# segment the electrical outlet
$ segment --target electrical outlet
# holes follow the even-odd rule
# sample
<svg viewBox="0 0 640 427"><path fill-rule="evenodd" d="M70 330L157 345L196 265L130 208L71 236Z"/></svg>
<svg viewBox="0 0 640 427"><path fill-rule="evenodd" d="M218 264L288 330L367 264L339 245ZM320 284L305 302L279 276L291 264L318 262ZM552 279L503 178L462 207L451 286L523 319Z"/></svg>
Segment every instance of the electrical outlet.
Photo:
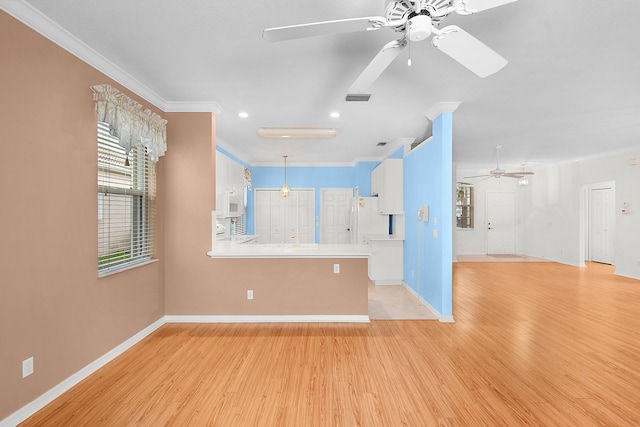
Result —
<svg viewBox="0 0 640 427"><path fill-rule="evenodd" d="M334 273L340 273L340 264L334 264L333 269Z"/></svg>
<svg viewBox="0 0 640 427"><path fill-rule="evenodd" d="M34 360L33 356L22 362L22 377L25 378L28 376L32 375L34 372Z"/></svg>
<svg viewBox="0 0 640 427"><path fill-rule="evenodd" d="M248 300L252 300L253 298L253 290L247 290L247 298Z"/></svg>

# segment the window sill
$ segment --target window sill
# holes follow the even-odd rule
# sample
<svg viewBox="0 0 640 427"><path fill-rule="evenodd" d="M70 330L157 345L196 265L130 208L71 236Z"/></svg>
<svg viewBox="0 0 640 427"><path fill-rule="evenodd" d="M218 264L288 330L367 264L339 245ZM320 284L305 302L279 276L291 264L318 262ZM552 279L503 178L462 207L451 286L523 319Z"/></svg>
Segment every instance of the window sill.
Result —
<svg viewBox="0 0 640 427"><path fill-rule="evenodd" d="M142 262L124 265L118 268L111 269L107 271L102 272L98 271L98 278L101 278L109 276L129 270L146 265L158 262L158 259L150 259Z"/></svg>

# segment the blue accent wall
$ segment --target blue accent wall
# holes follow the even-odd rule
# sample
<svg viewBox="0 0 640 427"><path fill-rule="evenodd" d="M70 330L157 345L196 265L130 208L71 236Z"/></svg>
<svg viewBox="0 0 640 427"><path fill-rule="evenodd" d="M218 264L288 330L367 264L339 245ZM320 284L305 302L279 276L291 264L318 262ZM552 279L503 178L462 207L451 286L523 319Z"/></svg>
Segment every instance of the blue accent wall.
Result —
<svg viewBox="0 0 640 427"><path fill-rule="evenodd" d="M307 167L287 166L287 184L292 188L315 188L315 201L316 209L315 216L320 218L320 188L350 188L359 187L359 195L370 195L371 189L370 175L371 171L380 162L360 162L356 166L334 167ZM284 167L252 167L252 178L253 188L281 188L284 178ZM250 195L249 206L247 212L247 217L252 231L253 229L253 190ZM316 220L315 241L319 243L320 237L319 224Z"/></svg>
<svg viewBox="0 0 640 427"><path fill-rule="evenodd" d="M430 141L419 146L404 159L403 175L404 183L405 236L404 249L404 281L443 316L452 315L452 148L452 113L442 113L433 123L433 137ZM429 205L429 221L425 223L417 220L418 209L423 205ZM433 237L436 230L438 237Z"/></svg>

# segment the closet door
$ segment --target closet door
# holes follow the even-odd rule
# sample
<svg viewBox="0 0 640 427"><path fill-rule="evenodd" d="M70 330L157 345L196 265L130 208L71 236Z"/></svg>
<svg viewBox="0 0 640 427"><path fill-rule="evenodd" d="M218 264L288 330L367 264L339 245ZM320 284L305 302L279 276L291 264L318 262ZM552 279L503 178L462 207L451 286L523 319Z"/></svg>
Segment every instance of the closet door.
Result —
<svg viewBox="0 0 640 427"><path fill-rule="evenodd" d="M283 244L294 244L298 233L298 243L315 243L315 189L292 189L289 197L283 199L277 189L255 189L255 229L258 236L258 243Z"/></svg>

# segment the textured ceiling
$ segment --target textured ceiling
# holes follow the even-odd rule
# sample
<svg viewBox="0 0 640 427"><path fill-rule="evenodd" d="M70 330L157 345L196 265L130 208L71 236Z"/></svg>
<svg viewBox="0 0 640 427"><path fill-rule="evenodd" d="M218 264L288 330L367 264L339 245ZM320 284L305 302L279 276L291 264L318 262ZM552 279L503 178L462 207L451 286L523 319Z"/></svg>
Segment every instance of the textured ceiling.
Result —
<svg viewBox="0 0 640 427"><path fill-rule="evenodd" d="M502 145L501 160L506 164L567 161L640 145L640 49L636 46L640 38L640 3L636 0L523 0L470 16L450 15L442 25L457 24L509 60L507 67L483 80L431 46L430 41L411 44L412 67L406 66L410 49L405 49L370 89L373 96L369 102L347 103L344 99L347 89L384 44L399 37L390 29L361 33L342 34L273 43L261 39L265 28L336 19L384 15L383 0L265 0L249 2L227 2L207 0L28 0L0 0L0 8L19 3L32 6L161 98L174 103L216 102L223 108L217 119L217 137L221 145L252 165L280 164L282 154L289 154L290 164L340 164L380 159L406 138L421 141L430 136L431 125L425 113L439 101L461 101L454 115L454 163L477 166L494 163L494 145ZM340 136L329 140L277 141L261 139L256 134L257 127L290 127L337 127ZM238 118L239 111L249 112L249 119ZM342 114L337 120L328 116L333 110ZM386 147L376 146L379 141L390 142Z"/></svg>

